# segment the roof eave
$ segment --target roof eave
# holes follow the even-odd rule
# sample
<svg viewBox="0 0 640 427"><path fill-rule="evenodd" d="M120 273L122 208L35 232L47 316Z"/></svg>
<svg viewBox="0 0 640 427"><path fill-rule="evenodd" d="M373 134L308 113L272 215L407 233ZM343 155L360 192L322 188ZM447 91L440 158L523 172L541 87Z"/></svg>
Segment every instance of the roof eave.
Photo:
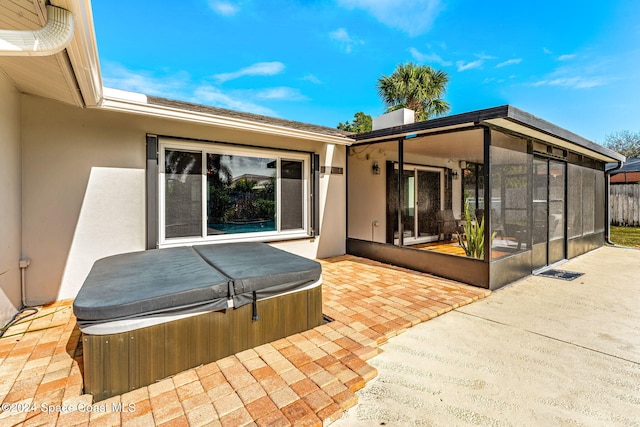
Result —
<svg viewBox="0 0 640 427"><path fill-rule="evenodd" d="M517 108L509 105L508 120L518 123L535 130L540 131L550 136L564 140L570 143L578 145L609 159L604 161L625 161L626 157L608 148L602 146L581 136Z"/></svg>
<svg viewBox="0 0 640 427"><path fill-rule="evenodd" d="M516 127L523 135L545 140L549 142L565 146L569 145L575 147L584 154L591 155L599 160L616 162L624 161L625 157L616 152L577 135L565 129L546 121L510 105L496 107L434 119L426 121L363 133L356 136L357 143L364 143L381 141L410 136L418 136L440 131L481 125L507 129L513 132L510 128ZM512 122L515 126L508 125Z"/></svg>
<svg viewBox="0 0 640 427"><path fill-rule="evenodd" d="M419 135L451 129L467 127L471 125L476 125L488 119L508 116L508 105L481 110L442 117L420 122L382 129L359 134L355 135L357 143L364 142L372 142L408 136Z"/></svg>
<svg viewBox="0 0 640 427"><path fill-rule="evenodd" d="M332 144L349 146L356 141L347 137L327 135L319 133L262 123L252 122L252 121L180 109L161 105L149 104L140 101L115 98L105 95L102 100L101 107L106 110L182 121L229 129L245 131L269 135L275 135L308 140Z"/></svg>
<svg viewBox="0 0 640 427"><path fill-rule="evenodd" d="M57 6L71 11L74 16L75 27L73 40L66 50L73 69L73 73L82 97L85 107L96 107L100 105L103 95L103 89L93 19L90 0L52 0L51 3Z"/></svg>

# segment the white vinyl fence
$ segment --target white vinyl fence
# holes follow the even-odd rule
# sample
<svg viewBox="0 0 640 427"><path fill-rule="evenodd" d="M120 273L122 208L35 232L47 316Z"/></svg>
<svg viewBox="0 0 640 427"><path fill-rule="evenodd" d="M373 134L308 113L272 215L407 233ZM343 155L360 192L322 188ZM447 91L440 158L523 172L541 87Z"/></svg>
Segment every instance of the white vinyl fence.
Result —
<svg viewBox="0 0 640 427"><path fill-rule="evenodd" d="M610 185L610 204L611 224L623 226L640 226L640 184L635 183L633 184Z"/></svg>

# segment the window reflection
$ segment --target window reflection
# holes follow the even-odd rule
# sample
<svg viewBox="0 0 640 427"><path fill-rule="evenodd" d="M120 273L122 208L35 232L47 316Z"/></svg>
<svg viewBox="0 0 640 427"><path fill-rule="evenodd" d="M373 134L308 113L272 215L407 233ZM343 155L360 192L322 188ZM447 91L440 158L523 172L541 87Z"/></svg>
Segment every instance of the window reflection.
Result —
<svg viewBox="0 0 640 427"><path fill-rule="evenodd" d="M201 204L202 184L201 180L202 166L202 153L174 150L165 150L165 234L167 238L197 236L202 236L202 215Z"/></svg>
<svg viewBox="0 0 640 427"><path fill-rule="evenodd" d="M238 156L219 154L207 154L207 235L272 231L276 230L276 174L277 160L273 158Z"/></svg>
<svg viewBox="0 0 640 427"><path fill-rule="evenodd" d="M281 228L284 230L303 229L304 225L304 215L303 196L304 192L303 169L303 161L281 160L281 167L282 204L281 209Z"/></svg>
<svg viewBox="0 0 640 427"><path fill-rule="evenodd" d="M468 200L472 212L481 213L478 209L484 209L484 203L483 199L484 195L484 168L482 164L471 163L467 163L466 168L462 170L462 187L463 185L462 193L463 197L461 206L464 206L465 200Z"/></svg>

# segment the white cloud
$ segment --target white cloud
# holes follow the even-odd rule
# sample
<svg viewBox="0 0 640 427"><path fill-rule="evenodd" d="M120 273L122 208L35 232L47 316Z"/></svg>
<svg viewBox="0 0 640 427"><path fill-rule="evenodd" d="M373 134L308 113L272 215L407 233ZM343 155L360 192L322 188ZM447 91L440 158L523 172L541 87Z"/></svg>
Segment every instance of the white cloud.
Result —
<svg viewBox="0 0 640 427"><path fill-rule="evenodd" d="M483 80L483 84L496 83L500 84L505 83L506 80L504 79L499 79L492 77L490 78L486 78Z"/></svg>
<svg viewBox="0 0 640 427"><path fill-rule="evenodd" d="M435 53L431 52L426 54L419 51L415 48L411 47L409 50L413 58L417 61L425 63L429 62L434 63L440 64L442 66L450 66L454 64L450 61L447 61Z"/></svg>
<svg viewBox="0 0 640 427"><path fill-rule="evenodd" d="M329 37L334 40L339 42L346 53L351 53L354 46L360 45L364 44L364 41L352 38L344 28L339 28L329 34Z"/></svg>
<svg viewBox="0 0 640 427"><path fill-rule="evenodd" d="M238 13L240 9L239 6L234 4L230 2L222 1L215 1L211 0L209 3L210 8L215 12L220 15L227 16L232 16Z"/></svg>
<svg viewBox="0 0 640 427"><path fill-rule="evenodd" d="M543 52L546 54L552 54L552 51L545 47L543 47Z"/></svg>
<svg viewBox="0 0 640 427"><path fill-rule="evenodd" d="M143 70L130 70L120 64L116 63L104 62L102 69L102 75L104 86L144 94L165 97L178 97L188 85L190 78L189 74L184 71L172 74L166 74L158 76L151 71Z"/></svg>
<svg viewBox="0 0 640 427"><path fill-rule="evenodd" d="M476 54L475 56L480 59L485 60L489 60L498 59L494 56L487 55L483 53L479 54Z"/></svg>
<svg viewBox="0 0 640 427"><path fill-rule="evenodd" d="M534 86L546 86L561 87L575 89L588 89L608 85L618 79L612 73L613 68L617 69L617 64L611 62L609 58L587 57L576 54L575 57L580 59L574 61L564 62L554 70L531 84Z"/></svg>
<svg viewBox="0 0 640 427"><path fill-rule="evenodd" d="M307 98L300 93L299 89L295 88L287 87L274 87L258 90L256 93L256 98L260 99L273 100L286 100L291 101L306 100Z"/></svg>
<svg viewBox="0 0 640 427"><path fill-rule="evenodd" d="M130 70L120 64L105 62L103 66L103 80L105 87L156 96L196 103L274 117L279 116L275 111L262 105L261 102L280 101L303 101L308 99L298 89L284 86L278 87L231 90L224 91L210 83L194 82L188 73L182 71L175 73L161 73L145 70Z"/></svg>
<svg viewBox="0 0 640 427"><path fill-rule="evenodd" d="M500 68L505 66L514 65L518 64L522 62L522 58L516 58L514 59L510 59L500 63L496 65L496 68Z"/></svg>
<svg viewBox="0 0 640 427"><path fill-rule="evenodd" d="M561 55L557 58L559 61L563 61L570 60L576 57L578 55L574 54L563 54L565 55Z"/></svg>
<svg viewBox="0 0 640 427"><path fill-rule="evenodd" d="M237 94L240 96L234 96L231 94L227 94L210 85L204 84L197 88L194 93L195 98L200 102L217 107L270 116L277 116L275 112L272 110L247 100L247 98L241 94Z"/></svg>
<svg viewBox="0 0 640 427"><path fill-rule="evenodd" d="M212 77L220 83L236 79L245 76L269 76L281 73L285 68L285 64L275 61L277 62L259 62L234 72L217 74Z"/></svg>
<svg viewBox="0 0 640 427"><path fill-rule="evenodd" d="M609 83L609 79L599 76L575 76L571 77L561 77L543 80L533 83L533 86L557 86L578 89L586 89L605 85Z"/></svg>
<svg viewBox="0 0 640 427"><path fill-rule="evenodd" d="M416 36L424 33L430 30L435 19L444 7L441 0L337 0L338 4L348 9L360 9L366 11L386 26L397 29L411 36Z"/></svg>
<svg viewBox="0 0 640 427"><path fill-rule="evenodd" d="M461 61L456 61L457 71L461 72L467 70L481 67L483 64L483 59L473 61L469 62Z"/></svg>
<svg viewBox="0 0 640 427"><path fill-rule="evenodd" d="M301 80L308 81L315 84L322 84L321 80L319 78L312 74L310 74L301 78Z"/></svg>

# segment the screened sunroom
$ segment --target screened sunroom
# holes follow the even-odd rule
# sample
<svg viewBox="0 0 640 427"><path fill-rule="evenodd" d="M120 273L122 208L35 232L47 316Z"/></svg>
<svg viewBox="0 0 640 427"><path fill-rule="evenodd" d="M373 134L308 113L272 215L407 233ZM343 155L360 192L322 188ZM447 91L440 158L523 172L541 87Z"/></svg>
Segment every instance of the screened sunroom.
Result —
<svg viewBox="0 0 640 427"><path fill-rule="evenodd" d="M486 288L495 289L534 272L545 269L603 245L607 223L605 162L623 162L623 156L509 105L417 123L400 124L357 135L357 142L349 149L347 163L348 194L347 249L349 253L411 268Z"/></svg>

